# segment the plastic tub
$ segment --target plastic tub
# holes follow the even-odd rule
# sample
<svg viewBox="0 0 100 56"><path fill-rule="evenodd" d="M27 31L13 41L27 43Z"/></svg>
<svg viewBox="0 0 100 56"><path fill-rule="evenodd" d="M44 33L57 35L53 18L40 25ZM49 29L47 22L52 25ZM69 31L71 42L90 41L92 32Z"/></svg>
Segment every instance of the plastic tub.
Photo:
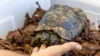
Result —
<svg viewBox="0 0 100 56"><path fill-rule="evenodd" d="M99 20L100 16L100 6L99 8L100 4L98 3L97 2L97 1L100 2L97 0L87 0L89 1L85 0L0 0L0 37L5 38L8 32L9 31L14 30L18 28L21 28L23 26L24 20L26 18L24 18L27 11L30 15L30 17L35 10L37 6L35 3L37 1L40 3L41 7L45 9L46 11L51 5L56 4L64 4L68 5L72 7L77 7L82 9L86 14L88 18L89 19L90 19L91 24L94 28L94 25L96 29L98 29L97 27L100 22L100 18Z"/></svg>
<svg viewBox="0 0 100 56"><path fill-rule="evenodd" d="M26 15L27 11L30 15L31 16L36 9L37 5L35 3L37 0L0 0L0 38L5 38L8 32L12 30L14 30L18 28L21 28L23 26L25 17L25 13ZM49 0L46 2L44 2L40 0L41 1L38 0L41 6L43 8L46 10L49 8L51 3L50 4L50 0ZM45 4L48 4L46 7ZM47 0L43 0L45 1Z"/></svg>

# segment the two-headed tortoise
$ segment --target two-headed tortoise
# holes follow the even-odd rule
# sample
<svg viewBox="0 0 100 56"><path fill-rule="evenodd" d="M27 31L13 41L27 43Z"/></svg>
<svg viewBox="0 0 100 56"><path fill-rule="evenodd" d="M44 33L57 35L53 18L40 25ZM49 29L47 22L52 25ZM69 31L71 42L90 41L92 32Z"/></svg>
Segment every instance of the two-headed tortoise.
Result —
<svg viewBox="0 0 100 56"><path fill-rule="evenodd" d="M80 34L85 27L86 23L87 23L87 19L86 15L81 9L77 8L73 8L66 5L56 4L57 5L52 5L50 8L43 17L41 21L40 21L38 26L37 27L35 31L36 31L34 35L34 39L33 37L31 44L32 46L36 46L41 44L43 43L47 43L49 45L60 44L66 42L66 40L72 40L78 36L79 34L80 36Z"/></svg>

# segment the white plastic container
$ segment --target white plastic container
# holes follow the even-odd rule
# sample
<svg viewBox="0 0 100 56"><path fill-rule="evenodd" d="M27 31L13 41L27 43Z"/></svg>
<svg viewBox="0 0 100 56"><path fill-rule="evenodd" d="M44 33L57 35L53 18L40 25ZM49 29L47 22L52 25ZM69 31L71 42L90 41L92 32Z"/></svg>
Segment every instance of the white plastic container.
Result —
<svg viewBox="0 0 100 56"><path fill-rule="evenodd" d="M35 10L36 10L37 6L35 3L37 0L0 0L0 37L2 38L6 37L6 36L8 32L9 31L14 30L18 28L21 28L23 26L25 17L25 13L26 15L27 11L30 15L30 17ZM46 10L49 8L51 3L50 4L50 0L47 0L49 1L43 0L46 2L44 2L40 0L41 1L38 0L42 8L44 8ZM49 4L47 5L45 7L45 4Z"/></svg>
<svg viewBox="0 0 100 56"><path fill-rule="evenodd" d="M25 17L26 12L28 12L30 15L30 17L35 10L37 6L35 3L37 1L40 3L41 7L45 9L45 10L49 9L50 6L54 4L64 4L68 5L72 7L78 7L82 9L86 14L88 18L89 20L90 18L91 24L92 25L93 25L97 28L95 29L99 29L97 27L100 22L100 18L99 20L100 16L100 2L97 0L87 0L89 1L85 0L0 0L0 37L4 38L4 36L5 38L8 32L9 31L14 30L18 28L21 28L23 25Z"/></svg>

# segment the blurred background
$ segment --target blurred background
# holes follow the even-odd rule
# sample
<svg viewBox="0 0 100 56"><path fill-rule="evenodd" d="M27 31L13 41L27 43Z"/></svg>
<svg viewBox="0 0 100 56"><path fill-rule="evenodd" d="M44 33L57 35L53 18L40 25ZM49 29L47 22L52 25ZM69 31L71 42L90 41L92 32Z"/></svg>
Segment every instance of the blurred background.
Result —
<svg viewBox="0 0 100 56"><path fill-rule="evenodd" d="M81 8L86 14L88 18L89 20L90 18L91 24L93 29L97 29L98 30L97 26L98 26L99 23L100 25L100 18L99 20L100 16L100 2L97 0L0 0L0 37L5 38L8 32L9 31L14 30L18 28L21 28L23 26L25 18L25 14L28 12L30 15L31 16L38 6L37 6L35 2L38 1L42 8L46 10L47 10L49 9L51 5L56 4L65 4L70 6L73 7Z"/></svg>

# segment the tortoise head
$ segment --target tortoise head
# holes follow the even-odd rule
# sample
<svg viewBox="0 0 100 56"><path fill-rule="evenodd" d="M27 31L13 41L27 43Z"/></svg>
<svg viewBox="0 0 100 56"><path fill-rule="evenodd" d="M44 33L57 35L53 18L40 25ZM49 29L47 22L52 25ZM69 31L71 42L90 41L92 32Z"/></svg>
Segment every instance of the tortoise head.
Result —
<svg viewBox="0 0 100 56"><path fill-rule="evenodd" d="M57 34L53 31L51 30L43 30L41 31L36 31L34 35L34 37L31 41L31 46L34 46L32 47L36 46L40 46L41 44L45 44L49 46L52 45L60 44L64 43L64 39L63 39Z"/></svg>

